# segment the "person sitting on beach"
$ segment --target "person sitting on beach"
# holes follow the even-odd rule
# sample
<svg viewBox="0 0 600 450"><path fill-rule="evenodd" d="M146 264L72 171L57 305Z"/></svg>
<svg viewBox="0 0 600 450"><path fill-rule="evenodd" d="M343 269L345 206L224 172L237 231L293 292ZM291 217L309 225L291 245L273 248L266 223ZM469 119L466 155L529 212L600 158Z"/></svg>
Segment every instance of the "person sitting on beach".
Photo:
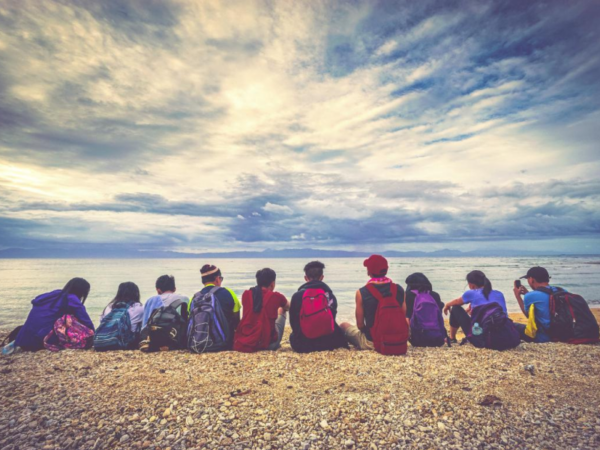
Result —
<svg viewBox="0 0 600 450"><path fill-rule="evenodd" d="M141 331L144 311L144 308L140 301L140 293L139 288L134 282L124 282L119 285L117 293L115 296L104 309L100 317L100 322L119 304L126 304L128 307L128 314L130 318L132 332L137 334Z"/></svg>
<svg viewBox="0 0 600 450"><path fill-rule="evenodd" d="M44 348L44 338L49 334L57 320L63 315L67 313L75 317L81 324L94 331L94 326L85 308L84 303L90 291L90 284L84 278L73 278L66 284L62 290L56 290L41 295L32 300L32 308L25 323L19 332L14 343L15 347L30 351L35 351Z"/></svg>
<svg viewBox="0 0 600 450"><path fill-rule="evenodd" d="M243 293L242 302L243 316L236 330L234 340L234 350L244 352L253 352L259 350L277 350L280 346L286 322L286 313L290 306L284 295L274 291L276 282L276 272L268 267L257 271L256 276L257 285Z"/></svg>
<svg viewBox="0 0 600 450"><path fill-rule="evenodd" d="M533 339L525 334L526 324L514 323L521 336L521 339L527 342L534 342L539 343L550 342L550 338L548 332L550 325L550 295L537 289L545 287L551 289L554 293L559 289L549 285L550 279L548 271L544 268L539 266L530 268L525 276L520 279L526 279L532 291L531 292L523 286L515 286L513 290L516 299L525 317L528 318L532 304L534 308L535 321L538 327L535 338Z"/></svg>
<svg viewBox="0 0 600 450"><path fill-rule="evenodd" d="M142 328L145 328L152 313L155 310L162 307L167 307L176 301L180 300L188 304L190 300L185 296L176 293L175 277L169 275L162 275L156 280L155 287L158 295L152 297L147 300L144 306L144 311L142 323Z"/></svg>
<svg viewBox="0 0 600 450"><path fill-rule="evenodd" d="M234 332L240 321L240 316L241 304L235 293L230 289L222 286L224 278L219 268L213 265L205 264L200 270L203 284L204 286L202 290L195 294L189 303L190 320L194 322L194 306L196 302L205 300L207 295L211 293L219 304L219 311L223 311L225 328L223 331L226 335L224 341L224 346L218 350L212 349L209 351L232 350L233 344ZM206 348L206 343L205 340L202 341L203 349ZM195 343L193 347L199 347Z"/></svg>
<svg viewBox="0 0 600 450"><path fill-rule="evenodd" d="M370 279L366 285L357 291L355 297L356 307L355 312L356 322L356 326L346 322L340 325L343 330L348 341L355 347L360 350L374 350L373 338L371 333L371 329L375 323L376 313L378 309L379 301L369 287L374 287L381 297L390 296L393 289L396 291L396 299L401 308L406 312L406 306L404 300L404 291L402 287L394 283L387 276L388 268L388 262L382 255L373 255L364 261L363 265L367 270L367 274ZM408 324L402 324L405 328Z"/></svg>
<svg viewBox="0 0 600 450"><path fill-rule="evenodd" d="M348 348L348 344L341 329L335 320L337 313L337 299L328 285L323 282L324 277L323 272L325 265L318 261L311 261L304 268L305 282L292 297L290 308L290 323L292 330L289 340L293 350L300 353L307 353L317 351L333 350L339 348Z"/></svg>
<svg viewBox="0 0 600 450"><path fill-rule="evenodd" d="M457 343L456 335L459 328L461 328L465 336L469 334L471 327L471 319L470 315L473 307L493 302L498 303L507 315L507 309L505 299L503 293L492 289L492 285L490 281L482 271L474 270L469 273L466 278L469 289L460 297L447 303L444 308L444 314L448 316L448 310L450 310L450 339L452 343ZM468 305L467 310L463 309L462 305Z"/></svg>
<svg viewBox="0 0 600 450"><path fill-rule="evenodd" d="M410 326L410 318L412 317L414 304L416 294L412 291L423 292L428 292L435 301L442 312L444 305L439 294L435 291L433 291L432 284L424 274L418 272L410 275L405 279L406 287L405 294L406 312L407 322Z"/></svg>

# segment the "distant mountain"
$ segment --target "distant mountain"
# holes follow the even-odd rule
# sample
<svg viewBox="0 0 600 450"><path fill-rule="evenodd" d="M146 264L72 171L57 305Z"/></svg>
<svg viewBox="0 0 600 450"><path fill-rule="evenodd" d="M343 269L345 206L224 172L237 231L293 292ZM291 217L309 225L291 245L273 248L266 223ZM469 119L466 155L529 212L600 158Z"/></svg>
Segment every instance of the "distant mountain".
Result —
<svg viewBox="0 0 600 450"><path fill-rule="evenodd" d="M199 258L207 259L220 258L261 258L265 259L272 258L367 258L372 253L339 250L305 249L286 249L278 250L268 249L261 251L206 252L200 253L190 253L167 251L150 251L111 247L73 247L66 249L50 248L36 249L8 248L0 251L0 257L5 259L30 258L83 259L87 258L152 259ZM523 257L546 256L594 256L590 255L565 254L551 251L541 252L502 250L487 250L464 252L457 250L444 249L430 252L418 251L384 251L380 253L387 257L451 257Z"/></svg>

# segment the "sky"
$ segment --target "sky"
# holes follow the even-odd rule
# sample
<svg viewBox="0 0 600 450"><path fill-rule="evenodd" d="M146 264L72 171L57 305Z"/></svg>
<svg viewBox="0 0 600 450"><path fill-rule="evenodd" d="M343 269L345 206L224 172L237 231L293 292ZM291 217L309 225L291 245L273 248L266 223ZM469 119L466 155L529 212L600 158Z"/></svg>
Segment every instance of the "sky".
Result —
<svg viewBox="0 0 600 450"><path fill-rule="evenodd" d="M211 251L310 248L359 250L516 249L600 254L600 1L247 1L60 1L0 0L0 248L116 247L142 250Z"/></svg>

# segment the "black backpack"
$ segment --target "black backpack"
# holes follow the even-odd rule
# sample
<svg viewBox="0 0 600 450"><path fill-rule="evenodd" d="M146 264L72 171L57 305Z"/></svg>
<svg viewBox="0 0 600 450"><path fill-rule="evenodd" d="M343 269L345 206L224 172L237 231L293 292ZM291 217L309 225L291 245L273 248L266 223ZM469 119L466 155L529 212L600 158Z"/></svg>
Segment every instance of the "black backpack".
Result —
<svg viewBox="0 0 600 450"><path fill-rule="evenodd" d="M168 306L164 306L156 309L152 313L145 328L142 332L142 340L140 343L140 350L147 352L182 349L186 347L187 338L186 334L188 321L188 314L187 303L182 300L176 300Z"/></svg>
<svg viewBox="0 0 600 450"><path fill-rule="evenodd" d="M536 290L549 294L550 326L548 333L552 341L565 342L572 344L586 344L599 342L600 334L599 325L584 298L576 294L572 294L561 288L556 288L557 292L547 287L541 287Z"/></svg>

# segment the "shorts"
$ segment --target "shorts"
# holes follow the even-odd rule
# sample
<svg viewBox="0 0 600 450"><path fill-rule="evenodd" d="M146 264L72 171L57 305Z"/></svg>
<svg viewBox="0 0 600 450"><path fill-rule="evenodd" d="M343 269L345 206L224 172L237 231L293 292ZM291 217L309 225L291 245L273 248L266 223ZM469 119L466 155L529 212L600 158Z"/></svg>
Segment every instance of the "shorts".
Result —
<svg viewBox="0 0 600 450"><path fill-rule="evenodd" d="M359 350L374 350L374 347L372 341L368 340L366 334L357 327L355 326L351 326L344 330L345 336L349 343L351 344Z"/></svg>

